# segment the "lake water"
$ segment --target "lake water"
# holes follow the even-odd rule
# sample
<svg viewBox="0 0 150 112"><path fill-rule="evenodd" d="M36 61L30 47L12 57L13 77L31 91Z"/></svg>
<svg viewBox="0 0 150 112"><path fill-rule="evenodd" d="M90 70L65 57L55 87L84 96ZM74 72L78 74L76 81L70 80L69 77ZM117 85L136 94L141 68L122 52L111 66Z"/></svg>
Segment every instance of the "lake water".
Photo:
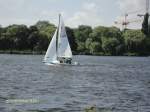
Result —
<svg viewBox="0 0 150 112"><path fill-rule="evenodd" d="M82 64L79 66L58 66L60 67L47 66L42 63L43 55L8 55L0 54L0 112L31 112L31 110L37 110L33 112L84 112L85 107L95 106L99 111L112 112L150 112L150 57L109 57L87 56L75 56L74 59ZM13 99L23 99L27 101L27 102L6 102ZM29 102L32 98L32 100L37 100L37 102Z"/></svg>

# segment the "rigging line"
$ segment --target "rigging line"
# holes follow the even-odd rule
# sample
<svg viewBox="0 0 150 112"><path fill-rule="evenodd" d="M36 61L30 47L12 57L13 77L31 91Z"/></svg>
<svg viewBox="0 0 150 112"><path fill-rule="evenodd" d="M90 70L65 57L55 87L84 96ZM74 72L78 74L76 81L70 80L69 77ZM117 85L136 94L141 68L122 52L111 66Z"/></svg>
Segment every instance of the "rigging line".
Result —
<svg viewBox="0 0 150 112"><path fill-rule="evenodd" d="M130 14L128 15L132 14L136 14L136 13L146 10L143 8L141 9L130 12L125 12L124 15L126 14Z"/></svg>

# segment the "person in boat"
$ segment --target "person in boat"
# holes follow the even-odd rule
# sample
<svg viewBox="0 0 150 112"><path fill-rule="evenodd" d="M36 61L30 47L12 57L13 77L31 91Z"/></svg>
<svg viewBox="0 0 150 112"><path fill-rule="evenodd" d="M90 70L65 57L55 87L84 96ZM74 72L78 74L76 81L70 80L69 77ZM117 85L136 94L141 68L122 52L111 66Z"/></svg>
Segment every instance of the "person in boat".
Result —
<svg viewBox="0 0 150 112"><path fill-rule="evenodd" d="M71 64L72 63L72 59L71 58L67 58L66 61L66 63Z"/></svg>
<svg viewBox="0 0 150 112"><path fill-rule="evenodd" d="M72 59L71 58L59 57L59 59L57 60L61 61L59 62L63 64L63 63L67 64L71 64L72 63Z"/></svg>

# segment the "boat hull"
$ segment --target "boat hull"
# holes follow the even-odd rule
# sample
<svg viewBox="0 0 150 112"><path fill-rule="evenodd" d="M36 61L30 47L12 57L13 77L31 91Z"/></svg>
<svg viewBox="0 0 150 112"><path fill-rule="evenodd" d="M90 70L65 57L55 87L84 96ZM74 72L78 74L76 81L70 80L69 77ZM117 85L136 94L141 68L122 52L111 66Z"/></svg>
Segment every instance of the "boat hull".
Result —
<svg viewBox="0 0 150 112"><path fill-rule="evenodd" d="M56 63L50 62L52 63L45 63L46 65L51 66L73 66L80 65L78 64L80 63L76 62L70 64L66 63Z"/></svg>

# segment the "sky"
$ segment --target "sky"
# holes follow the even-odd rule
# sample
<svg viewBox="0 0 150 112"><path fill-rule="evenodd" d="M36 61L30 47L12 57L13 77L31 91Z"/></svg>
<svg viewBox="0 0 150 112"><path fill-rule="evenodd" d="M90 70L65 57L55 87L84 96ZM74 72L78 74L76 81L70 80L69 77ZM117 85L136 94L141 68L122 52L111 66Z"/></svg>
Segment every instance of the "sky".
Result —
<svg viewBox="0 0 150 112"><path fill-rule="evenodd" d="M46 20L56 25L58 24L58 14L61 13L64 19L65 25L73 28L83 24L85 25L89 25L93 27L95 27L100 25L107 26L114 26L114 21L118 21L122 22L124 18L123 17L125 13L129 13L128 17L127 18L128 21L132 21L141 19L143 18L137 17L137 14L143 14L145 11L145 0L0 0L0 25L5 26L3 27L13 24L24 24L30 26L30 25L34 25L37 21L42 20ZM134 23L133 23L128 26L130 28L140 28L141 26L141 22L139 21ZM118 25L116 25L120 27L122 26Z"/></svg>

